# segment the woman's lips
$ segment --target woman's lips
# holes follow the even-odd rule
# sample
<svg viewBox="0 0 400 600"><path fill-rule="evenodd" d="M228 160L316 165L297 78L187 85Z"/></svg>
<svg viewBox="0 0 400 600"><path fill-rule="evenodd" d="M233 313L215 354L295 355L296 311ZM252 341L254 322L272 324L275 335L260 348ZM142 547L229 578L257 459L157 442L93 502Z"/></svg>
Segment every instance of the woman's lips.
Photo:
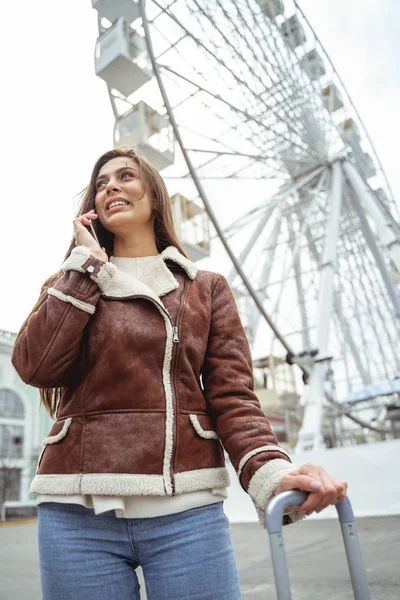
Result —
<svg viewBox="0 0 400 600"><path fill-rule="evenodd" d="M123 202L129 204L129 202L127 199L120 195L114 195L106 199L104 206L105 210L107 211L111 205L117 202Z"/></svg>
<svg viewBox="0 0 400 600"><path fill-rule="evenodd" d="M119 204L106 210L106 214L114 214L112 213L117 212L120 210L122 210L130 207L131 206L130 204L124 205Z"/></svg>

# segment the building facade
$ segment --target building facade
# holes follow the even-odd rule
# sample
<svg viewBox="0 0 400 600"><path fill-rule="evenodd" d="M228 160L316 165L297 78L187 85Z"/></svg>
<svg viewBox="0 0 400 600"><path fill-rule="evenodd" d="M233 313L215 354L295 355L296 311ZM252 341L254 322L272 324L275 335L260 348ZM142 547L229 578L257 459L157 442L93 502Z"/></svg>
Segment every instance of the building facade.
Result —
<svg viewBox="0 0 400 600"><path fill-rule="evenodd" d="M47 435L52 425L53 421L48 414L40 404L38 389L24 384L12 365L11 360L12 349L16 335L10 332L0 330L0 506L6 501L14 501L23 504L34 499L34 495L29 494L29 487L34 475L43 440Z"/></svg>

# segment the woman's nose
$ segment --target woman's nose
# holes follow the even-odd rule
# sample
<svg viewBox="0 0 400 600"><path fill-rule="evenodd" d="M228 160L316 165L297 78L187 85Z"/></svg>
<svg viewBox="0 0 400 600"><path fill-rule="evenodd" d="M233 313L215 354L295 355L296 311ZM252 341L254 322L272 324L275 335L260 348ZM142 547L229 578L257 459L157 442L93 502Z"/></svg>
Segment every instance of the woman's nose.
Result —
<svg viewBox="0 0 400 600"><path fill-rule="evenodd" d="M121 188L120 187L115 181L111 180L107 183L106 187L107 191L117 191Z"/></svg>

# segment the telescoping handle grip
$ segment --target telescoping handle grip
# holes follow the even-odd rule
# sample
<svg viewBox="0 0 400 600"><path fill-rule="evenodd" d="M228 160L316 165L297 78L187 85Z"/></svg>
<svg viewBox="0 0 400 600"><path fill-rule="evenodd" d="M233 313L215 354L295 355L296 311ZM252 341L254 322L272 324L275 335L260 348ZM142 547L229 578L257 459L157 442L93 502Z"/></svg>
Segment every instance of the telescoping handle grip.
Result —
<svg viewBox="0 0 400 600"><path fill-rule="evenodd" d="M282 521L285 508L302 505L308 496L308 492L296 491L282 493L274 497L268 504L266 515L266 524L269 536L274 576L278 600L292 600L289 577L282 533ZM354 515L349 498L346 496L342 501L335 505L341 527L355 600L370 600L371 598L365 568L362 557Z"/></svg>

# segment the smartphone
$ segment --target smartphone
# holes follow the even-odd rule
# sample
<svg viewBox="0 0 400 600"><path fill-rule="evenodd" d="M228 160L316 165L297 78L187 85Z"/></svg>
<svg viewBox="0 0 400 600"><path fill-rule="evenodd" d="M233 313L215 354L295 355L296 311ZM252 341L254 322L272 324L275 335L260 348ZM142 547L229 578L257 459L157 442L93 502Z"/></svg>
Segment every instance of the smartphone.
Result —
<svg viewBox="0 0 400 600"><path fill-rule="evenodd" d="M100 243L98 239L93 226L92 221L90 221L90 225L87 226L90 228L90 229L93 236L99 245L100 247ZM96 209L94 212L97 214Z"/></svg>
<svg viewBox="0 0 400 600"><path fill-rule="evenodd" d="M89 226L91 231L93 235L93 236L99 245L100 247L100 244L94 229L92 222L91 222Z"/></svg>

